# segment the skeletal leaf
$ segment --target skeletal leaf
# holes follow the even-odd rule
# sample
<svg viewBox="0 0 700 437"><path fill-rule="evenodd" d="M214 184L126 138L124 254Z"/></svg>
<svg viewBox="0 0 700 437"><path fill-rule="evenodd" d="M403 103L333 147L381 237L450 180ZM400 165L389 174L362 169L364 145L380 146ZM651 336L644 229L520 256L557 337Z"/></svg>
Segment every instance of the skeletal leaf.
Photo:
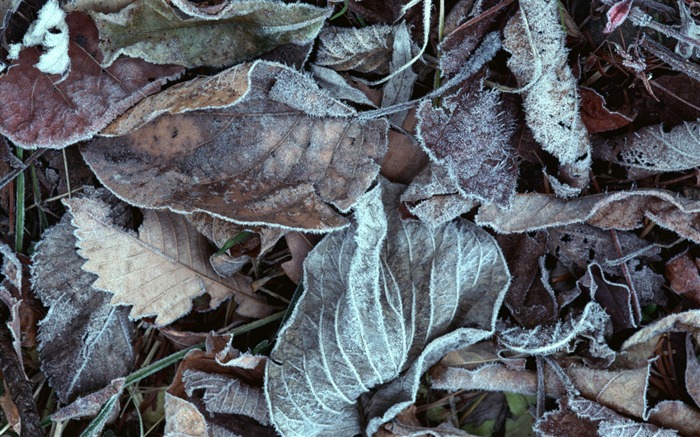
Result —
<svg viewBox="0 0 700 437"><path fill-rule="evenodd" d="M567 51L564 45L565 34L561 27L557 0L524 0L519 2L520 9L504 29L504 47L512 54L507 64L523 88L523 103L526 121L538 143L548 152L558 159L560 166L554 186L561 197L571 197L587 186L591 159L588 133L581 119L575 79L567 63Z"/></svg>
<svg viewBox="0 0 700 437"><path fill-rule="evenodd" d="M343 28L329 26L322 30L319 36L320 44L317 55L316 63L321 66L331 68L337 71L353 70L364 73L387 74L389 70L395 27L386 25L372 25L361 28Z"/></svg>
<svg viewBox="0 0 700 437"><path fill-rule="evenodd" d="M114 380L127 374L133 366L135 357L131 338L133 323L128 320L128 310L110 305L111 295L92 286L98 276L81 269L84 261L76 251L76 239L73 233L75 229L67 214L60 223L46 232L33 257L32 272L33 289L49 310L40 325L39 350L43 371L49 379L51 386L63 402L71 402L79 395L83 395L104 388ZM105 205L105 211L108 217L119 208L111 210Z"/></svg>
<svg viewBox="0 0 700 437"><path fill-rule="evenodd" d="M110 65L122 54L158 64L176 64L191 68L198 66L223 67L247 60L287 43L302 45L313 41L327 17L329 10L301 3L291 4L258 0L231 1L219 14L184 18L179 11L163 0L139 0L114 14L93 13L100 35L100 47L105 54L104 65Z"/></svg>
<svg viewBox="0 0 700 437"><path fill-rule="evenodd" d="M137 59L120 59L104 70L101 66L102 55L97 46L97 30L89 17L81 13L72 13L67 18L70 35L69 56L74 67L64 78L40 72L34 65L38 62L41 51L35 48L26 48L19 53L19 57L0 80L0 132L21 147L30 149L42 147L59 149L78 141L90 138L125 110L144 97L157 91L168 79L176 77L183 69L177 66L156 66Z"/></svg>
<svg viewBox="0 0 700 437"><path fill-rule="evenodd" d="M347 220L336 212L331 205L346 212L366 190L378 173L378 163L385 152L387 124L382 120L361 121L351 117L353 110L321 90L307 76L276 64L257 61L248 72L247 81L240 80L241 68L231 68L205 81L195 80L165 96L145 100L128 114L118 131L131 133L121 137L96 139L82 149L83 157L104 184L121 198L140 206L152 208L167 208L179 212L204 211L221 218L247 225L265 224L280 228L323 231L347 226ZM192 103L187 102L188 96L214 87L217 82L243 85L234 89L218 88L220 92ZM138 128L131 129L152 118L151 114L163 114Z"/></svg>
<svg viewBox="0 0 700 437"><path fill-rule="evenodd" d="M491 236L466 221L451 222L435 228L416 222L402 222L396 210L402 186L383 182L362 198L355 211L356 223L346 230L327 235L309 255L305 263L305 291L289 321L282 329L267 365L265 386L272 422L281 434L288 436L340 435L357 433L360 428L356 399L377 385L385 384L374 396L366 417L370 420L366 431L369 435L413 402L422 372L451 350L486 338L492 334L494 320L509 281L509 274L500 250Z"/></svg>
<svg viewBox="0 0 700 437"><path fill-rule="evenodd" d="M481 82L477 81L460 88L457 94L446 97L442 100L442 108L435 108L432 101L426 101L421 104L418 114L419 119L418 132L422 145L433 161L445 167L451 179L465 198L471 197L505 206L509 204L515 192L517 180L517 167L509 143L509 139L513 132L511 119L502 109L498 93L481 90Z"/></svg>
<svg viewBox="0 0 700 437"><path fill-rule="evenodd" d="M156 325L166 325L188 313L192 307L192 299L207 292L211 299L210 307L215 308L225 299L235 296L239 304L237 311L244 316L252 305L255 316L258 306L267 306L252 295L249 278L238 275L230 279L222 279L213 270L207 259L213 250L204 237L197 233L182 216L173 213L149 210L144 212L144 221L138 236L115 225L110 221L106 205L98 200L90 199L74 199L64 201L70 210L81 255L87 260L82 268L99 276L93 286L113 294L111 304L116 305L133 305L130 316L135 319L150 315L156 315Z"/></svg>
<svg viewBox="0 0 700 437"><path fill-rule="evenodd" d="M659 225L695 242L700 242L700 201L676 195L669 191L658 189L641 189L592 195L567 201L553 196L533 193L516 195L510 209L506 210L492 204L482 206L476 218L478 224L492 227L496 232L507 233L527 232L552 227L584 222L603 229L633 230L642 227L642 218L647 217Z"/></svg>
<svg viewBox="0 0 700 437"><path fill-rule="evenodd" d="M655 172L670 172L687 170L700 166L700 122L685 122L665 133L661 125L648 126L632 132L623 137L602 141L595 145L594 153L595 157L620 164L633 170L636 169Z"/></svg>

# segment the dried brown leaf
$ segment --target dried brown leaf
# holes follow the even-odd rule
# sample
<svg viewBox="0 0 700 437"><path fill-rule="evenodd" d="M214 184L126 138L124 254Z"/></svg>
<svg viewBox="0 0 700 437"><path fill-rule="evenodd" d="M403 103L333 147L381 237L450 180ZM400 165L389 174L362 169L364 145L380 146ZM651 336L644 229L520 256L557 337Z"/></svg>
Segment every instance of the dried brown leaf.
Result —
<svg viewBox="0 0 700 437"><path fill-rule="evenodd" d="M606 107L604 98L596 91L590 88L583 87L579 87L581 111L581 117L584 124L589 133L592 134L614 130L627 125L632 122L633 119L619 112L611 111Z"/></svg>
<svg viewBox="0 0 700 437"><path fill-rule="evenodd" d="M159 112L160 117L123 137L98 139L83 148L83 156L104 184L120 197L134 204L152 208L167 208L180 212L203 211L234 222L257 225L265 224L280 228L321 231L344 227L348 222L330 206L347 212L373 181L378 172L378 162L385 152L387 124L382 120L359 121L352 117L354 111L319 89L309 77L276 64L257 62L250 69L248 76L251 85L225 92L234 96L226 102L221 93L214 95L216 110L209 101L203 103L204 109L187 101L187 93L201 93L201 81L195 81L165 97L145 100L134 109L133 114L142 114L126 124L135 127ZM224 82L241 84L241 70L233 67L212 78L211 83ZM174 106L190 111L182 114L162 114ZM165 101L165 107L159 106L158 101Z"/></svg>
<svg viewBox="0 0 700 437"><path fill-rule="evenodd" d="M159 90L162 84L180 74L183 69L177 66L156 66L137 59L118 59L110 68L103 69L100 64L102 55L97 46L98 42L97 31L91 19L83 13L72 13L67 18L70 34L69 54L72 65L70 72L63 78L58 75L47 75L34 67L42 51L32 47L21 50L18 58L0 80L0 132L16 144L29 149L42 147L58 149L91 137L124 111L142 98Z"/></svg>
<svg viewBox="0 0 700 437"><path fill-rule="evenodd" d="M670 260L666 265L666 276L670 282L670 286L673 291L694 301L700 304L700 274L698 260L692 258L687 251L686 251Z"/></svg>
<svg viewBox="0 0 700 437"><path fill-rule="evenodd" d="M91 199L74 199L65 201L71 212L81 256L87 259L83 269L99 275L93 287L114 293L112 305L133 305L130 315L134 319L156 314L156 324L165 325L188 313L192 307L192 299L207 292L210 297L210 307L215 308L225 299L235 296L239 304L237 311L242 315L259 316L259 307L272 308L251 294L250 279L239 275L231 279L222 279L213 270L208 261L213 249L204 238L189 225L183 216L168 212L148 210L144 212L144 221L138 236L113 224L109 218L109 210L103 202Z"/></svg>
<svg viewBox="0 0 700 437"><path fill-rule="evenodd" d="M331 68L337 71L353 70L364 73L384 74L389 73L389 68L391 57L394 34L397 26L379 25L373 25L360 28L345 28L329 26L322 30L319 36L320 45L317 54L316 63L321 66Z"/></svg>

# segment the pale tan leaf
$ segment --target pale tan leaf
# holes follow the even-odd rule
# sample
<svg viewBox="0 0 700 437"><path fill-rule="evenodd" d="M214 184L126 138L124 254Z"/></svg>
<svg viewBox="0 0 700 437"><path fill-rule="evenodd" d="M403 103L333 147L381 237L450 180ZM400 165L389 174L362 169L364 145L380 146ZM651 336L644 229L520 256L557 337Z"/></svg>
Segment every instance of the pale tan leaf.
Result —
<svg viewBox="0 0 700 437"><path fill-rule="evenodd" d="M672 314L664 317L652 323L637 331L624 342L622 346L622 350L626 350L646 342L651 339L659 335L670 332L684 332L682 331L692 332L700 330L700 310L691 310L680 313Z"/></svg>
<svg viewBox="0 0 700 437"><path fill-rule="evenodd" d="M113 293L112 304L133 305L130 316L135 319L150 315L157 315L156 324L165 325L188 313L192 307L192 299L207 292L211 298L210 307L215 308L224 300L235 295L243 305L238 308L239 313L245 314L246 304L265 305L251 294L250 279L242 276L237 276L231 279L222 279L213 270L208 261L213 249L199 233L187 223L183 216L167 212L148 210L144 212L144 221L138 236L113 225L108 217L109 210L103 202L91 199L73 199L65 201L72 214L81 255L87 260L83 268L99 276L94 284L96 288Z"/></svg>
<svg viewBox="0 0 700 437"><path fill-rule="evenodd" d="M165 426L164 435L168 437L210 437L211 435L208 431L207 422L203 414L199 412L195 406L190 402L172 395L166 392L165 395Z"/></svg>

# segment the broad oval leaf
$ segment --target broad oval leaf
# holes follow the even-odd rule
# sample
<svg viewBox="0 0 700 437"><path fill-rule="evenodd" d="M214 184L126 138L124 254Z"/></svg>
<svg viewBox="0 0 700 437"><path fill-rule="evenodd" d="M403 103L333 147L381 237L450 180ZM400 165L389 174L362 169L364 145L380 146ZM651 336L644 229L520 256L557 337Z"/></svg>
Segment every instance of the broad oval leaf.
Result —
<svg viewBox="0 0 700 437"><path fill-rule="evenodd" d="M130 315L133 319L155 314L157 325L165 325L188 313L192 307L192 299L206 292L211 298L210 307L215 308L224 300L235 295L239 303L238 312L243 316L252 304L251 314L259 318L258 306L270 307L252 295L249 278L237 275L230 279L220 278L214 271L208 261L214 250L202 236L180 215L162 211L144 211L144 220L138 236L113 224L109 219L107 205L95 199L73 199L64 201L70 210L78 239L79 253L87 260L82 268L99 276L93 287L113 293L112 305L133 305Z"/></svg>
<svg viewBox="0 0 700 437"><path fill-rule="evenodd" d="M466 340L458 327L470 327L470 334L489 336L510 277L505 261L495 240L483 230L463 219L433 228L419 222L402 222L397 211L402 185L383 183L359 201L356 211L356 223L346 230L326 236L309 255L305 263L305 291L287 324L283 328L267 365L266 388L272 422L282 434L292 436L343 435L359 431L357 398L374 387L394 381L417 361L421 370L442 358L441 354L423 352L441 350L446 338L457 332L462 344ZM413 371L403 389L413 390L419 371ZM387 384L396 396L402 388Z"/></svg>
<svg viewBox="0 0 700 437"><path fill-rule="evenodd" d="M151 208L168 208L177 212L201 211L242 224L261 224L290 229L325 231L347 226L347 221L332 206L346 212L366 190L378 173L380 161L386 150L387 123L383 120L361 121L352 116L354 111L318 88L310 78L278 64L257 61L248 71L248 82L240 83L240 68L229 69L212 78L209 82L236 83L246 88L221 90L214 98L193 102L189 112L165 98L146 99L129 113L143 114L137 120L150 120L149 113L161 115L125 136L98 139L82 148L83 157L103 183L119 197L139 206ZM176 91L187 95L201 91L202 81L192 81L192 88L180 87Z"/></svg>
<svg viewBox="0 0 700 437"><path fill-rule="evenodd" d="M7 136L12 142L24 148L35 148L44 147L58 149L91 137L124 111L145 96L156 92L167 79L177 77L182 71L182 67L172 65L158 66L136 59L119 59L106 69L101 67L102 54L98 48L97 30L89 17L82 13L72 13L67 18L70 35L69 54L72 65L70 72L64 77L44 74L34 67L38 60L41 51L34 47L25 48L0 81L0 134Z"/></svg>

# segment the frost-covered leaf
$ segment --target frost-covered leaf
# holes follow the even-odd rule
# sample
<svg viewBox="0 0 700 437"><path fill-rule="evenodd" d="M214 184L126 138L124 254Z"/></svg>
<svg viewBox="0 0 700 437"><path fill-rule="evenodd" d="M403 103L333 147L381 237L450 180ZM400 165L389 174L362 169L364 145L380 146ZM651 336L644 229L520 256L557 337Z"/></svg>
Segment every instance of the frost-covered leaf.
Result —
<svg viewBox="0 0 700 437"><path fill-rule="evenodd" d="M329 26L323 29L319 36L320 44L317 54L316 63L321 66L331 68L337 71L343 71L352 70L364 73L387 74L389 69L394 36L396 26L380 25L372 25L360 28L345 28Z"/></svg>
<svg viewBox="0 0 700 437"><path fill-rule="evenodd" d="M700 304L700 263L697 258L692 258L687 251L672 258L665 266L666 275L670 282L670 286L673 291L694 301Z"/></svg>
<svg viewBox="0 0 700 437"><path fill-rule="evenodd" d="M59 409L51 415L51 419L56 422L61 421L84 417L92 417L98 414L100 410L112 397L120 395L124 386L125 378L118 378L110 382L110 384L99 390L77 399L68 405Z"/></svg>
<svg viewBox="0 0 700 437"><path fill-rule="evenodd" d="M352 102L370 106L375 106L369 98L360 90L350 85L342 75L329 68L319 66L314 64L311 69L314 78L322 88L330 93L334 97L340 100L346 100Z"/></svg>
<svg viewBox="0 0 700 437"><path fill-rule="evenodd" d="M604 229L633 230L643 226L642 220L645 216L659 225L695 242L700 242L700 201L680 196L669 191L658 189L640 189L611 193L597 194L570 200L563 200L550 195L534 193L516 195L510 209L504 209L492 204L482 206L476 218L478 224L488 226L501 233L518 233L583 222Z"/></svg>
<svg viewBox="0 0 700 437"><path fill-rule="evenodd" d="M684 312L668 315L648 325L636 332L625 341L620 349L625 350L630 349L635 346L640 345L655 337L668 332L697 332L700 328L700 310L690 310Z"/></svg>
<svg viewBox="0 0 700 437"><path fill-rule="evenodd" d="M68 51L73 67L65 77L45 74L33 66L39 61L41 51L34 48L26 48L19 53L19 57L0 80L0 133L6 136L14 143L24 148L60 148L91 137L124 111L145 96L154 93L170 78L176 77L183 69L177 66L156 66L137 59L120 59L104 70L100 65L102 55L97 46L97 30L89 17L81 13L71 13L66 20L70 34L70 43Z"/></svg>
<svg viewBox="0 0 700 437"><path fill-rule="evenodd" d="M455 182L451 177L446 167L432 161L416 176L403 194L401 199L406 205L410 212L429 225L436 226L449 221L469 211L479 204L476 200L466 198L460 194Z"/></svg>
<svg viewBox="0 0 700 437"><path fill-rule="evenodd" d="M69 30L66 21L66 13L59 5L58 0L47 0L39 10L35 21L31 23L24 36L21 44L10 44L10 58L15 59L21 48L38 46L42 48L42 53L34 67L42 73L63 75L70 70L71 62L68 51L69 43Z"/></svg>
<svg viewBox="0 0 700 437"><path fill-rule="evenodd" d="M381 107L387 107L409 101L412 93L414 84L417 78L411 67L402 70L396 75L391 77L384 86ZM412 41L406 23L402 22L395 30L394 37L391 63L390 64L390 73L394 73L400 69L405 65L409 64L412 58ZM387 117L390 122L400 127L407 115L407 111L402 111L390 115Z"/></svg>
<svg viewBox="0 0 700 437"><path fill-rule="evenodd" d="M606 15L608 21L603 31L604 34L609 34L611 33L624 22L629 14L633 1L634 0L619 0L607 11Z"/></svg>
<svg viewBox="0 0 700 437"><path fill-rule="evenodd" d="M396 209L402 186L384 182L361 199L355 211L356 223L346 230L326 236L310 254L305 263L305 292L288 322L282 329L267 366L266 387L272 421L283 435L301 436L353 434L360 431L357 398L374 387L385 384L373 397L365 417L370 420L366 432L370 434L413 402L422 373L446 353L490 336L509 276L503 257L494 239L482 230L465 221L452 222L433 228L418 222L401 222Z"/></svg>
<svg viewBox="0 0 700 437"><path fill-rule="evenodd" d="M524 329L517 327L502 329L498 332L500 343L508 350L518 353L533 355L549 355L562 350L572 351L576 341L583 337L596 337L602 341L602 334L605 329L605 325L609 318L603 309L596 302L589 302L581 314L559 321L553 325L539 326L532 329Z"/></svg>
<svg viewBox="0 0 700 437"><path fill-rule="evenodd" d="M202 413L198 411L195 405L188 401L165 392L165 423L164 436L171 437L212 437L208 430L207 421Z"/></svg>
<svg viewBox="0 0 700 437"><path fill-rule="evenodd" d="M158 64L176 64L191 68L199 66L224 67L252 58L284 44L292 43L303 45L314 40L330 11L302 3L292 4L259 0L231 1L219 14L183 18L181 13L163 0L138 0L117 13L111 14L93 13L100 35L100 47L105 54L104 65L110 65L121 55L136 57Z"/></svg>
<svg viewBox="0 0 700 437"><path fill-rule="evenodd" d="M503 110L499 96L495 91L483 91L479 80L459 89L457 94L442 98L442 108L435 108L432 101L426 101L422 103L418 112L418 135L425 150L433 161L445 167L451 179L465 198L471 197L505 206L509 204L515 192L518 172L509 141L513 131L511 118Z"/></svg>
<svg viewBox="0 0 700 437"><path fill-rule="evenodd" d="M630 176L634 177L634 169L644 170L645 176L650 172L670 172L687 170L700 166L700 122L685 122L665 133L661 125L648 126L634 131L622 137L602 141L596 144L594 150L594 157L619 164L631 169Z"/></svg>
<svg viewBox="0 0 700 437"><path fill-rule="evenodd" d="M202 81L196 80L174 91L172 95L145 100L133 110L133 114L141 114L118 129L130 131L123 126L136 126L156 114L167 112L123 137L97 139L82 149L83 157L104 184L121 198L140 206L152 208L167 208L180 212L204 211L224 219L245 224L265 224L280 228L322 231L346 227L347 221L332 206L346 212L366 190L378 173L378 162L385 152L387 124L384 120L361 121L352 117L353 110L319 89L308 76L276 64L257 62L249 70L250 87L240 79L240 69L234 68ZM231 100L226 101L224 91L191 105L187 95L201 93L204 81L206 90L218 81L244 85L225 92L231 95ZM165 110L157 103L163 102Z"/></svg>
<svg viewBox="0 0 700 437"><path fill-rule="evenodd" d="M565 35L560 22L558 0L520 0L520 9L504 29L504 47L512 54L507 64L523 88L523 103L526 121L538 143L560 162L559 173L553 186L559 196L571 197L587 186L591 161L590 144L587 131L581 119L575 79L567 63L567 51L564 45Z"/></svg>
<svg viewBox="0 0 700 437"><path fill-rule="evenodd" d="M116 379L129 373L134 363L135 356L132 344L133 323L128 320L128 310L110 305L111 294L92 288L97 276L81 269L85 260L79 256L76 249L76 239L73 233L75 229L67 215L58 225L46 231L33 257L32 278L34 291L49 310L45 318L41 321L39 339L39 352L43 371L47 376L51 386L63 402L71 402L78 396L102 389ZM106 216L110 217L118 213L120 206L105 207Z"/></svg>
<svg viewBox="0 0 700 437"><path fill-rule="evenodd" d="M213 414L236 414L245 415L254 419L263 425L269 425L268 411L263 391L258 387L254 387L244 383L237 379L219 374L215 374L198 371L187 370L182 374L186 392L191 397L194 390L204 390L203 398L207 411Z"/></svg>
<svg viewBox="0 0 700 437"><path fill-rule="evenodd" d="M257 307L267 305L252 295L249 278L238 275L230 279L222 279L213 270L207 260L214 250L202 236L194 230L181 215L168 212L148 210L144 211L144 220L138 235L113 224L109 217L109 211L104 203L94 199L73 199L64 201L70 210L81 255L87 260L82 268L99 276L93 286L113 294L111 304L116 305L133 305L130 316L135 319L150 315L156 315L156 325L166 325L188 313L192 307L192 299L205 293L210 296L210 308L215 308L225 299L234 296L239 304L237 312L245 316L253 308L252 316L258 316Z"/></svg>
<svg viewBox="0 0 700 437"><path fill-rule="evenodd" d="M588 132L592 134L614 130L627 125L634 119L621 113L609 110L606 106L604 98L598 92L591 88L580 87L578 88L581 98L581 114L582 120Z"/></svg>
<svg viewBox="0 0 700 437"><path fill-rule="evenodd" d="M634 417L643 418L647 407L647 388L650 365L634 369L607 370L589 368L585 366L573 365L565 371L578 391L585 397L596 401L620 413Z"/></svg>

